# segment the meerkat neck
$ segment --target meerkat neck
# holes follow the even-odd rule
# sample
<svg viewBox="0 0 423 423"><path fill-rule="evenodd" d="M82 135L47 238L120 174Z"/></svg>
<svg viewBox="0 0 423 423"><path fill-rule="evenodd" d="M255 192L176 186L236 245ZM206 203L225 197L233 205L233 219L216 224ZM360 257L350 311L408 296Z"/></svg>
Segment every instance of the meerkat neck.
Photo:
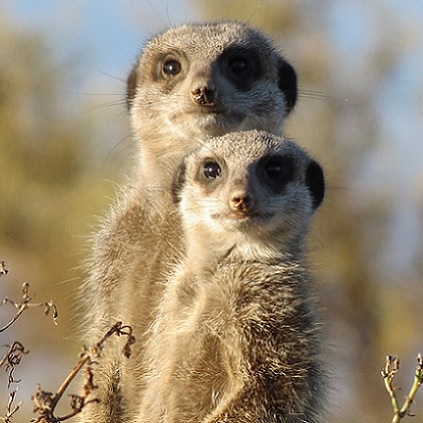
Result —
<svg viewBox="0 0 423 423"><path fill-rule="evenodd" d="M196 145L196 141L191 137L181 134L180 131L172 131L165 125L154 130L142 128L138 128L139 144L139 150L138 173L140 182L144 187L160 189L170 192L175 174L183 159L192 144ZM143 140L148 140L148 142L143 142Z"/></svg>
<svg viewBox="0 0 423 423"><path fill-rule="evenodd" d="M218 238L205 234L200 229L196 237L192 232L188 237L187 243L188 247L186 259L190 264L190 268L195 268L197 273L213 269L223 260L266 262L280 261L289 261L294 258L298 259L303 256L303 251L298 248L292 252L292 245L300 245L292 243L281 243L267 237L263 239L243 233L236 239L230 236Z"/></svg>
<svg viewBox="0 0 423 423"><path fill-rule="evenodd" d="M172 178L169 176L173 170L171 166L162 164L160 159L157 158L154 153L144 148L140 153L140 158L138 166L138 177L143 188L153 194L158 191L169 191L172 183Z"/></svg>

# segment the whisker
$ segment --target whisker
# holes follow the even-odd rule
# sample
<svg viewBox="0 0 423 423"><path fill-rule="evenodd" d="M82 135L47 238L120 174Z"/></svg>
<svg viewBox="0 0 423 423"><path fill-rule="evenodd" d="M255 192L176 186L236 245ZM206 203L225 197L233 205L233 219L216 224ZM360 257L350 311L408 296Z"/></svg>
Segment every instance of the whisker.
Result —
<svg viewBox="0 0 423 423"><path fill-rule="evenodd" d="M312 90L305 90L301 89L300 91L299 89L298 97L310 99L319 99L317 100L324 99L333 100L337 101L348 102L349 100L350 99L338 96L325 94L321 92Z"/></svg>

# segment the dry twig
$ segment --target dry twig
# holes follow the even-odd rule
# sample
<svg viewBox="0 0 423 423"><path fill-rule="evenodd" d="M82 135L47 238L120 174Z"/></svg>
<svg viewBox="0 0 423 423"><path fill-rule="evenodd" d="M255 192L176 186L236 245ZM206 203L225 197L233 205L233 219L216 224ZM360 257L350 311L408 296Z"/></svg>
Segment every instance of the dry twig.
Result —
<svg viewBox="0 0 423 423"><path fill-rule="evenodd" d="M8 269L7 269L4 261L2 261L4 260L0 261L0 276L4 276L7 275L8 271Z"/></svg>
<svg viewBox="0 0 423 423"><path fill-rule="evenodd" d="M58 316L57 309L52 301L41 303L31 303L32 299L29 294L29 283L24 283L22 289L22 302L16 302L7 298L4 298L0 305L9 304L13 306L17 311L7 324L0 328L0 333L5 331L11 327L16 322L27 308L44 307L44 314L48 315L52 313L54 324ZM8 373L8 387L9 389L11 384L21 382L13 377L17 365L19 365L24 355L30 353L24 347L22 343L15 341L12 345L8 345L8 351L0 360L0 368L6 363L5 369ZM6 414L0 417L0 421L7 423L11 423L15 414L20 408L22 403L21 402L14 406L13 404L18 390L14 390L9 393L9 400L6 409ZM8 272L4 261L0 261L0 276L5 276Z"/></svg>
<svg viewBox="0 0 423 423"><path fill-rule="evenodd" d="M416 394L419 388L423 383L423 358L421 354L418 354L417 359L418 363L414 377L413 383L408 395L405 398L404 404L400 408L396 393L400 389L394 387L393 383L395 376L399 369L399 358L395 356L387 356L385 368L381 372L387 390L390 396L393 408L395 413L393 418L392 423L399 423L404 416L413 416L410 409Z"/></svg>
<svg viewBox="0 0 423 423"><path fill-rule="evenodd" d="M136 341L132 334L132 330L130 326L123 326L121 322L117 322L104 336L104 337L91 348L84 347L78 362L58 389L55 394L42 390L39 385L33 399L35 405L33 410L39 414L38 418L31 420L34 423L56 423L64 421L80 413L87 404L93 402L98 402L98 399L88 399L89 395L96 389L93 379L93 375L92 366L100 356L105 343L109 337L115 334L118 336L127 336L128 338L123 351L126 357L130 357L130 347ZM85 366L85 382L82 395L70 395L70 406L71 410L68 414L59 417L54 415L55 408L72 381L80 371Z"/></svg>
<svg viewBox="0 0 423 423"><path fill-rule="evenodd" d="M6 415L1 417L0 418L4 423L11 423L14 415L20 408L22 404L22 402L18 403L17 405L13 406L14 401L16 396L17 390L15 390L9 393L9 400L6 409Z"/></svg>
<svg viewBox="0 0 423 423"><path fill-rule="evenodd" d="M31 308L35 308L44 307L44 313L47 317L52 310L52 317L55 324L58 316L57 308L51 300L47 302L37 303L31 303L32 298L29 295L29 290L30 286L29 283L25 282L22 287L22 301L19 303L5 297L0 305L6 304L10 304L18 310L8 323L0 329L0 333L8 329L22 314L26 309Z"/></svg>
<svg viewBox="0 0 423 423"><path fill-rule="evenodd" d="M12 345L8 345L9 349L8 351L0 361L0 368L7 362L5 370L9 371L8 382L8 389L12 383L17 383L21 380L14 380L14 372L17 365L19 365L24 355L28 354L30 352L25 350L23 345L20 342L16 341Z"/></svg>

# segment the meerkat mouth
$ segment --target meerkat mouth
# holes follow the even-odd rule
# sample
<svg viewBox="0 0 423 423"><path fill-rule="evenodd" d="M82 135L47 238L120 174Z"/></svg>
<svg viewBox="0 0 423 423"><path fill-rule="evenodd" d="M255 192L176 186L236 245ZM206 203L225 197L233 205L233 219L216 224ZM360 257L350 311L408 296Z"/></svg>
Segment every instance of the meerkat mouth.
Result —
<svg viewBox="0 0 423 423"><path fill-rule="evenodd" d="M232 110L228 110L224 107L217 105L211 106L198 108L194 108L186 112L187 115L197 117L199 116L204 117L220 118L226 121L241 121L245 119L246 114L241 112Z"/></svg>
<svg viewBox="0 0 423 423"><path fill-rule="evenodd" d="M233 112L233 113L226 112L220 109L214 111L202 112L196 113L194 119L197 119L198 124L205 130L217 130L216 135L223 135L228 131L232 131L240 129L244 122L246 118L246 116L242 114Z"/></svg>
<svg viewBox="0 0 423 423"><path fill-rule="evenodd" d="M220 220L236 222L250 224L254 225L266 223L274 217L274 213L264 212L229 212L224 214L220 213L216 213L212 215L212 218L216 220Z"/></svg>
<svg viewBox="0 0 423 423"><path fill-rule="evenodd" d="M193 114L206 115L210 114L219 115L227 114L227 112L224 108L214 105L212 106L204 107L202 108L198 108L192 112Z"/></svg>

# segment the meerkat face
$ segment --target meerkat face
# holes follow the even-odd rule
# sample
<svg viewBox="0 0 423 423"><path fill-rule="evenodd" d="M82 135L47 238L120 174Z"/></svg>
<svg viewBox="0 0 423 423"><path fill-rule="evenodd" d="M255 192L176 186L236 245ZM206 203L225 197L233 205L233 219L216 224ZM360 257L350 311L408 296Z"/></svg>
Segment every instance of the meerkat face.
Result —
<svg viewBox="0 0 423 423"><path fill-rule="evenodd" d="M212 139L198 151L188 156L175 184L180 202L181 217L188 233L196 228L203 233L237 244L247 239L250 244L252 239L275 242L283 244L305 233L314 210L320 205L324 194L324 182L322 168L306 154L301 148L291 141L265 133L256 131L247 131Z"/></svg>
<svg viewBox="0 0 423 423"><path fill-rule="evenodd" d="M261 33L242 24L228 22L224 23L187 25L170 29L152 39L146 46L137 64L128 78L127 101L136 130L143 131L143 117L155 118L157 129L181 135L192 144L192 139L207 135L214 136L237 130L260 129L275 133L280 132L286 117L295 105L297 94L296 73Z"/></svg>

